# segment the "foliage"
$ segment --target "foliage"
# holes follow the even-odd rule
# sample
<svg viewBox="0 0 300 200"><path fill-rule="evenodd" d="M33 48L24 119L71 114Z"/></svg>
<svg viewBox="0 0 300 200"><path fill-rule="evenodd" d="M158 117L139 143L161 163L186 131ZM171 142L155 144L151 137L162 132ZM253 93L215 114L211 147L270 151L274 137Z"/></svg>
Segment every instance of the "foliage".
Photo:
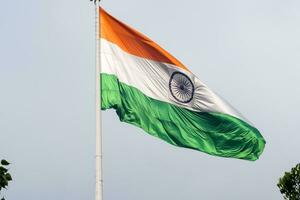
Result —
<svg viewBox="0 0 300 200"><path fill-rule="evenodd" d="M11 176L9 172L8 174L8 170L7 168L10 163L5 160L1 160L0 171L0 193L2 189L6 189L6 188L8 185L9 181L12 181L12 177ZM3 197L1 200L5 200Z"/></svg>
<svg viewBox="0 0 300 200"><path fill-rule="evenodd" d="M279 187L280 191L283 195L285 199L290 200L300 200L300 163L295 166L295 167L291 169L291 172L285 172L284 176L279 179L279 183L276 185Z"/></svg>

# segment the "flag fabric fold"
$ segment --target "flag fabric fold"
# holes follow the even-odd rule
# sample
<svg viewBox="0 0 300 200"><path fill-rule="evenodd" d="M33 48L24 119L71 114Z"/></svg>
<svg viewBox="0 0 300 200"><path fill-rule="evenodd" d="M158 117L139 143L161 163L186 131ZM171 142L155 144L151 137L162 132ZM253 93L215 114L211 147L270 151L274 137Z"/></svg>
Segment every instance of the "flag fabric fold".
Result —
<svg viewBox="0 0 300 200"><path fill-rule="evenodd" d="M198 150L212 155L250 160L257 160L265 147L265 140L257 129L252 125L238 112L211 90L186 67L174 57L150 39L107 13L104 9L100 8L101 68L101 104L102 110L115 109L121 121L132 124L141 128L150 134L176 146Z"/></svg>

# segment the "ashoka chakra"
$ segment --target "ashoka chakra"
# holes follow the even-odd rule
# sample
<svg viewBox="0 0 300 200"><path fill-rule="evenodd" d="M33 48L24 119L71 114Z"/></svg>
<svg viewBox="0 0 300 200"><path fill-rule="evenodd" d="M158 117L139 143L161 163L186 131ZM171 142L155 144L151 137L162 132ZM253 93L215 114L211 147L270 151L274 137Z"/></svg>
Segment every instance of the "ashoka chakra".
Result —
<svg viewBox="0 0 300 200"><path fill-rule="evenodd" d="M188 103L193 99L194 93L194 86L190 78L186 75L182 73L177 71L172 74L169 83L169 89L171 93L172 96L178 101L182 103Z"/></svg>

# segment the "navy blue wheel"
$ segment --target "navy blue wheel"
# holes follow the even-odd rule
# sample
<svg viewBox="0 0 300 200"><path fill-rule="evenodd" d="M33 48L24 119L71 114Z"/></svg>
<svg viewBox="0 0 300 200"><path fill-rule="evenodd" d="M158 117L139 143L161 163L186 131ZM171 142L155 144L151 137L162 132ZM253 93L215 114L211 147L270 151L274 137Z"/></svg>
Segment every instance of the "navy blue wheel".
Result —
<svg viewBox="0 0 300 200"><path fill-rule="evenodd" d="M169 83L169 89L171 93L172 96L179 102L184 103L188 103L193 99L194 93L194 87L193 83L189 77L183 73L177 71L172 74Z"/></svg>

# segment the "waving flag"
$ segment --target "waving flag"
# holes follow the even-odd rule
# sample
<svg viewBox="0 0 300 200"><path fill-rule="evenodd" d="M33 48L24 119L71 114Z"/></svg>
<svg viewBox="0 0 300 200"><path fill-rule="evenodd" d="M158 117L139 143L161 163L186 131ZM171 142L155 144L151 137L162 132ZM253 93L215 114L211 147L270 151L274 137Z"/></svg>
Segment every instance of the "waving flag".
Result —
<svg viewBox="0 0 300 200"><path fill-rule="evenodd" d="M101 97L103 110L112 108L116 110L120 120L140 127L148 133L162 139L171 144L182 147L198 150L212 155L251 160L256 160L264 149L265 141L259 131L248 122L234 109L212 91L185 66L157 44L147 37L113 17L104 10L100 8L101 66Z"/></svg>

